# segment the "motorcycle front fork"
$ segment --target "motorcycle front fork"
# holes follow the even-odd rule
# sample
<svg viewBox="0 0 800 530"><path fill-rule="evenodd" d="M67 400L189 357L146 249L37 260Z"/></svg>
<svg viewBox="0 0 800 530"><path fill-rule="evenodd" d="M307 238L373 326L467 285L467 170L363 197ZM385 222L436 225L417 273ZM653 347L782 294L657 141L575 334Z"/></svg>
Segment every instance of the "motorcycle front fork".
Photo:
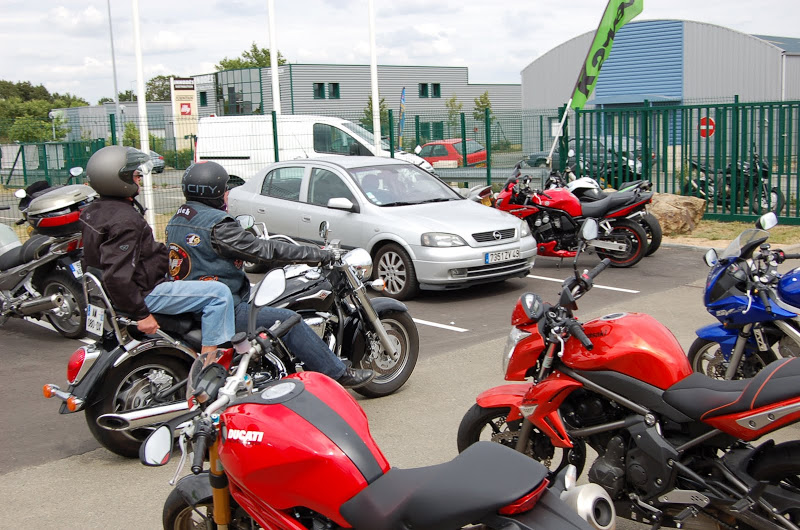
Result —
<svg viewBox="0 0 800 530"><path fill-rule="evenodd" d="M743 327L738 336L726 370L725 379L729 380L733 379L743 358L745 347L751 335L753 324L751 323Z"/></svg>
<svg viewBox="0 0 800 530"><path fill-rule="evenodd" d="M231 513L230 494L227 479L218 456L219 444L219 437L216 437L215 441L209 448L209 477L212 488L213 510L213 517L218 529L219 530L227 530L231 520Z"/></svg>

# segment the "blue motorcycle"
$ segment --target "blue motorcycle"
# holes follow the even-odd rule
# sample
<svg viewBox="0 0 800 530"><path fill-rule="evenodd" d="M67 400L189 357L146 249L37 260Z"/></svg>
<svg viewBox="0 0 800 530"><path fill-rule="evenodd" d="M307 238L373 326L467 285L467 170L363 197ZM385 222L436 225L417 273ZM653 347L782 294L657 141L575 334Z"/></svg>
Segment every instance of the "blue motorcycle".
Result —
<svg viewBox="0 0 800 530"><path fill-rule="evenodd" d="M761 217L754 228L744 230L719 256L713 248L705 256L706 264L711 267L704 293L704 303L708 311L721 322L697 329L697 337L687 354L693 370L717 379L732 379L751 378L766 365L779 358L800 356L800 267L782 275L777 270L779 264L788 259L800 259L800 254L787 254L780 250L770 248L768 230L777 224L777 218L773 212Z"/></svg>

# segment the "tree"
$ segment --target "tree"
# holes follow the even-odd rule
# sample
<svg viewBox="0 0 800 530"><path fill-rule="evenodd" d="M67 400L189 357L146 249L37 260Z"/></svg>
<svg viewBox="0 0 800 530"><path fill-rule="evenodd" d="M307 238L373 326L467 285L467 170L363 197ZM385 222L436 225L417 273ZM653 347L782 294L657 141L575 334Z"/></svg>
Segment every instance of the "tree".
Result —
<svg viewBox="0 0 800 530"><path fill-rule="evenodd" d="M491 103L489 97L488 90L479 97L474 99L475 105L473 113L475 120L479 121L483 121L485 118L485 110L489 108L490 114L490 121L494 121L494 116L492 116L491 111Z"/></svg>
<svg viewBox="0 0 800 530"><path fill-rule="evenodd" d="M105 103L114 103L114 99L109 97L104 97L99 99L97 104L99 105L103 105Z"/></svg>
<svg viewBox="0 0 800 530"><path fill-rule="evenodd" d="M53 93L52 98L53 108L65 108L87 106L90 104L86 100L77 96L67 93L63 95L57 93Z"/></svg>
<svg viewBox="0 0 800 530"><path fill-rule="evenodd" d="M266 48L259 48L255 42L253 42L250 49L243 52L240 57L230 59L226 57L221 60L215 67L216 71L239 69L259 67L271 67L270 49ZM278 66L287 64L287 61L278 50L277 56L278 58Z"/></svg>
<svg viewBox="0 0 800 530"><path fill-rule="evenodd" d="M126 146L139 148L140 144L140 135L138 127L134 122L126 122L124 128L123 136L122 141L122 145Z"/></svg>
<svg viewBox="0 0 800 530"><path fill-rule="evenodd" d="M171 101L170 84L170 77L177 77L175 76L158 75L150 79L146 84L146 101Z"/></svg>
<svg viewBox="0 0 800 530"><path fill-rule="evenodd" d="M460 123L460 115L462 111L463 107L463 103L457 101L457 95L453 93L453 96L444 103L446 107L448 112L448 124L452 127L457 127Z"/></svg>
<svg viewBox="0 0 800 530"><path fill-rule="evenodd" d="M64 126L64 120L60 118L56 118L52 123L49 120L23 116L16 119L8 131L8 141L31 142L44 142L64 139L70 129Z"/></svg>
<svg viewBox="0 0 800 530"><path fill-rule="evenodd" d="M367 101L367 105L364 110L364 114L360 121L361 125L370 132L373 132L373 111L372 96L370 95ZM379 97L379 110L381 126L381 136L388 134L388 108L384 99Z"/></svg>
<svg viewBox="0 0 800 530"><path fill-rule="evenodd" d="M132 90L128 90L124 92L120 92L118 95L118 98L120 102L126 101L129 102L133 102L137 101L137 97Z"/></svg>

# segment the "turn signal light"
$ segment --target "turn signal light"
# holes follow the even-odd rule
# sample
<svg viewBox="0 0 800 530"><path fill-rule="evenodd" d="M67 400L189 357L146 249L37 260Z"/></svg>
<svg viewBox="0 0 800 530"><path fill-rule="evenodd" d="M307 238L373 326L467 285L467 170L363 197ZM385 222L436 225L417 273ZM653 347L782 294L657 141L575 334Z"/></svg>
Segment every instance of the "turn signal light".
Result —
<svg viewBox="0 0 800 530"><path fill-rule="evenodd" d="M514 502L498 510L499 513L505 515L511 515L523 513L531 510L535 505L547 489L550 480L544 479L540 485L531 492Z"/></svg>
<svg viewBox="0 0 800 530"><path fill-rule="evenodd" d="M51 398L55 396L55 390L52 384L45 384L43 387L43 394L45 398Z"/></svg>
<svg viewBox="0 0 800 530"><path fill-rule="evenodd" d="M70 412L74 412L78 410L82 405L82 401L74 396L70 396L66 402L67 408Z"/></svg>

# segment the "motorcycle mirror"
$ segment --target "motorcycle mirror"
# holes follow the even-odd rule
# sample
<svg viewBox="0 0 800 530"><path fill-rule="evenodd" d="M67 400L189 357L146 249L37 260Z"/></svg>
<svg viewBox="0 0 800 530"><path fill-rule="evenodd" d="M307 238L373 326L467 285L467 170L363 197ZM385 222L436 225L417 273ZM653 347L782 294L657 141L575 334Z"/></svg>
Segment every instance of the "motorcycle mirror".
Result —
<svg viewBox="0 0 800 530"><path fill-rule="evenodd" d="M715 266L718 262L718 256L716 250L712 248L708 250L704 256L704 260L707 266L711 267Z"/></svg>
<svg viewBox="0 0 800 530"><path fill-rule="evenodd" d="M149 466L162 466L168 463L173 449L173 431L171 427L165 424L160 426L148 436L144 443L140 446L139 457L142 464Z"/></svg>
<svg viewBox="0 0 800 530"><path fill-rule="evenodd" d="M21 199L25 198L27 195L26 191L23 189L19 189L15 191L14 194L16 198Z"/></svg>
<svg viewBox="0 0 800 530"><path fill-rule="evenodd" d="M581 228L581 238L585 241L589 241L598 238L598 224L596 220L591 218L587 218L584 222Z"/></svg>
<svg viewBox="0 0 800 530"><path fill-rule="evenodd" d="M573 149L569 149L568 154L568 156L569 158L573 158L575 155L575 151Z"/></svg>
<svg viewBox="0 0 800 530"><path fill-rule="evenodd" d="M776 214L773 212L769 212L761 216L757 221L755 226L760 229L768 230L774 227L778 224L778 220Z"/></svg>
<svg viewBox="0 0 800 530"><path fill-rule="evenodd" d="M415 152L418 156L422 149L421 146L417 145L414 150L414 154Z"/></svg>
<svg viewBox="0 0 800 530"><path fill-rule="evenodd" d="M253 303L258 307L262 307L268 305L276 299L285 291L286 285L286 278L284 268L278 268L271 271L262 279L257 288Z"/></svg>
<svg viewBox="0 0 800 530"><path fill-rule="evenodd" d="M328 221L324 221L320 224L319 229L319 234L323 241L327 241L329 233L329 225Z"/></svg>
<svg viewBox="0 0 800 530"><path fill-rule="evenodd" d="M251 215L243 215L236 216L235 220L239 223L240 227L246 230L252 228L255 224L255 218Z"/></svg>
<svg viewBox="0 0 800 530"><path fill-rule="evenodd" d="M69 172L72 177L76 177L80 176L83 172L84 171L82 167L78 166L77 166L70 169Z"/></svg>

